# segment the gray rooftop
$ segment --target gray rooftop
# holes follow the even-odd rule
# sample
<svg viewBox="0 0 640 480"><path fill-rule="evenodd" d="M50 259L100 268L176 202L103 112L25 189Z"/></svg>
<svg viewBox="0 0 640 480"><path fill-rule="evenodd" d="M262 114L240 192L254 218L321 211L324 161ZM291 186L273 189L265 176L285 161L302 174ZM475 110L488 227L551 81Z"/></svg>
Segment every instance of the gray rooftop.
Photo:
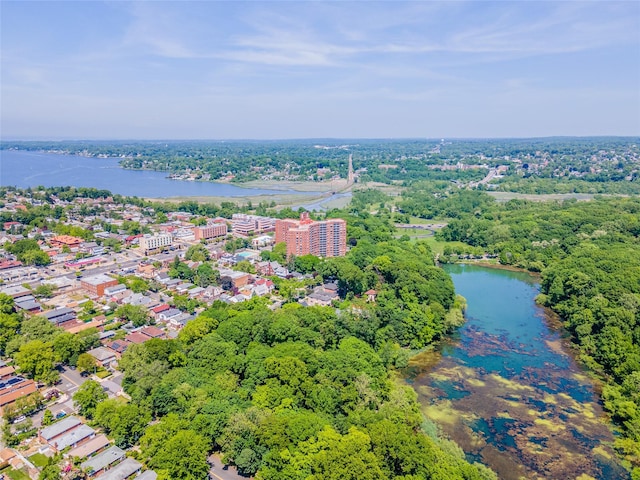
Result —
<svg viewBox="0 0 640 480"><path fill-rule="evenodd" d="M83 424L71 431L67 434L54 441L58 450L62 450L67 447L74 445L80 441L90 437L95 434L95 430L87 425Z"/></svg>
<svg viewBox="0 0 640 480"><path fill-rule="evenodd" d="M18 285L14 286L7 287L0 289L0 293L4 293L11 296L23 294L29 294L30 290L26 288L21 285Z"/></svg>
<svg viewBox="0 0 640 480"><path fill-rule="evenodd" d="M74 416L70 416L60 421L41 430L40 436L47 441L58 436L82 423L78 418Z"/></svg>
<svg viewBox="0 0 640 480"><path fill-rule="evenodd" d="M83 459L109 445L111 443L108 439L104 434L100 434L82 445L73 449L68 452L65 456L70 458L77 457Z"/></svg>
<svg viewBox="0 0 640 480"><path fill-rule="evenodd" d="M32 310L37 308L41 308L41 307L40 303L34 300L30 301L27 301L14 304L18 308L24 310Z"/></svg>
<svg viewBox="0 0 640 480"><path fill-rule="evenodd" d="M99 274L93 276L82 278L82 282L95 286L115 280L115 279L105 274Z"/></svg>
<svg viewBox="0 0 640 480"><path fill-rule="evenodd" d="M75 316L75 312L73 309L65 307L61 307L63 308L59 308L42 313L43 316L50 320L54 319L58 317L64 316L72 314Z"/></svg>
<svg viewBox="0 0 640 480"><path fill-rule="evenodd" d="M147 470L135 478L135 480L155 480L157 479L157 475L154 471L150 470Z"/></svg>
<svg viewBox="0 0 640 480"><path fill-rule="evenodd" d="M115 352L111 350L104 347L97 347L86 352L98 360L102 362L107 360L111 358L116 358Z"/></svg>
<svg viewBox="0 0 640 480"><path fill-rule="evenodd" d="M106 468L122 459L125 455L125 452L117 446L112 446L103 452L82 463L80 467L84 470L87 469L90 474L97 472Z"/></svg>
<svg viewBox="0 0 640 480"><path fill-rule="evenodd" d="M138 471L142 468L142 464L132 458L127 458L119 464L103 474L95 478L102 480L125 480Z"/></svg>

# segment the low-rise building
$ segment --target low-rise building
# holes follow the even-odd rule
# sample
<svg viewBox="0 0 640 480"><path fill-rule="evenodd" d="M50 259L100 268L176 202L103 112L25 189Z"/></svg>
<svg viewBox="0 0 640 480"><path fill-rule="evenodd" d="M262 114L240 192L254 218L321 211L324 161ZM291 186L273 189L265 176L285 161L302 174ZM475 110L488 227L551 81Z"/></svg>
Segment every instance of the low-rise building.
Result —
<svg viewBox="0 0 640 480"><path fill-rule="evenodd" d="M224 282L225 277L229 279L233 287L240 288L248 284L253 275L244 272L229 270L220 270L220 279Z"/></svg>
<svg viewBox="0 0 640 480"><path fill-rule="evenodd" d="M106 367L110 366L112 362L116 361L117 357L115 351L108 348L102 347L97 347L86 352L96 359L99 365Z"/></svg>
<svg viewBox="0 0 640 480"><path fill-rule="evenodd" d="M232 225L233 233L245 236L257 233L262 233L267 231L271 231L275 228L276 220L275 218L246 214L237 213L232 215Z"/></svg>
<svg viewBox="0 0 640 480"><path fill-rule="evenodd" d="M56 308L56 309L44 312L42 315L55 325L59 325L69 321L75 321L77 317L76 313L73 309L66 307Z"/></svg>
<svg viewBox="0 0 640 480"><path fill-rule="evenodd" d="M70 458L76 458L83 459L95 454L95 453L99 452L110 444L110 442L104 434L101 434L96 436L80 446L70 450L65 455L65 457Z"/></svg>
<svg viewBox="0 0 640 480"><path fill-rule="evenodd" d="M19 399L34 393L37 391L37 384L32 380L23 378L22 376L13 376L5 377L5 379L0 382L0 414L2 414L5 408L13 404Z"/></svg>
<svg viewBox="0 0 640 480"><path fill-rule="evenodd" d="M120 463L101 475L100 475L95 479L104 480L125 480L131 477L142 469L142 464L130 457L124 460Z"/></svg>
<svg viewBox="0 0 640 480"><path fill-rule="evenodd" d="M101 297L105 294L105 289L118 285L118 280L109 276L105 274L101 274L83 278L82 278L80 283L82 288L94 295Z"/></svg>
<svg viewBox="0 0 640 480"><path fill-rule="evenodd" d="M117 446L113 446L86 461L81 464L81 468L91 476L98 475L107 469L112 465L120 461L125 457L125 452Z"/></svg>
<svg viewBox="0 0 640 480"><path fill-rule="evenodd" d="M15 300L21 297L28 296L32 294L30 290L21 285L16 285L12 286L6 287L0 289L0 293L6 294L11 297Z"/></svg>
<svg viewBox="0 0 640 480"><path fill-rule="evenodd" d="M58 422L44 428L40 431L39 436L40 441L47 443L53 442L56 439L71 431L83 423L78 418L74 416L69 416Z"/></svg>
<svg viewBox="0 0 640 480"><path fill-rule="evenodd" d="M51 238L50 241L51 246L56 247L63 247L65 246L71 248L76 248L80 246L84 241L80 238L67 235L59 235Z"/></svg>
<svg viewBox="0 0 640 480"><path fill-rule="evenodd" d="M49 442L49 445L57 451L61 451L69 447L76 448L89 440L95 436L95 430L87 425L83 424L61 436L54 439L53 441Z"/></svg>

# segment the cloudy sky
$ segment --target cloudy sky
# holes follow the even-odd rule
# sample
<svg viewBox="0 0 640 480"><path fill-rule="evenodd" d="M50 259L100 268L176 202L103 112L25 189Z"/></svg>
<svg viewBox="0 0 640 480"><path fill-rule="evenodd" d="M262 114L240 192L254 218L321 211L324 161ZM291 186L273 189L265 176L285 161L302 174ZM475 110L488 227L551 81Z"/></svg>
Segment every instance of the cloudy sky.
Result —
<svg viewBox="0 0 640 480"><path fill-rule="evenodd" d="M640 2L523 2L289 2L103 2L1 1L1 138L92 139L205 139L473 137L520 137L566 135L640 135Z"/></svg>

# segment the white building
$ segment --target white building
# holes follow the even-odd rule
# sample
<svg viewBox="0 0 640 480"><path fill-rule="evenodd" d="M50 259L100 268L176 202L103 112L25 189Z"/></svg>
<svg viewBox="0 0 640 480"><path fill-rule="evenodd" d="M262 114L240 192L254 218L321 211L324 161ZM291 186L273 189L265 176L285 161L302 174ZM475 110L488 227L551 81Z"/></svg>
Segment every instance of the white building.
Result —
<svg viewBox="0 0 640 480"><path fill-rule="evenodd" d="M145 235L139 239L139 245L145 252L172 245L173 240L171 235L165 234L160 234L158 235Z"/></svg>

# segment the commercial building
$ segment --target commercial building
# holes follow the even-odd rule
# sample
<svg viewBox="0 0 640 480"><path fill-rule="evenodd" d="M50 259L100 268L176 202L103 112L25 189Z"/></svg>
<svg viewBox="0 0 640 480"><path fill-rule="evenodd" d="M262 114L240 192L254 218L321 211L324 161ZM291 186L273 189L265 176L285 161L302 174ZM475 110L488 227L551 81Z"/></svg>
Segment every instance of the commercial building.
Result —
<svg viewBox="0 0 640 480"><path fill-rule="evenodd" d="M232 225L233 233L243 235L245 236L253 234L271 231L275 228L276 222L275 218L244 214L232 214Z"/></svg>
<svg viewBox="0 0 640 480"><path fill-rule="evenodd" d="M82 278L80 282L82 288L92 294L100 297L105 294L105 289L118 285L118 280L111 277L105 274L100 274L98 275Z"/></svg>
<svg viewBox="0 0 640 480"><path fill-rule="evenodd" d="M226 223L210 223L205 226L201 226L195 227L194 232L195 240L205 240L213 238L223 237L227 235L228 231Z"/></svg>
<svg viewBox="0 0 640 480"><path fill-rule="evenodd" d="M59 235L51 238L49 242L52 247L62 247L77 248L83 243L83 239L77 237L66 235Z"/></svg>
<svg viewBox="0 0 640 480"><path fill-rule="evenodd" d="M160 249L167 246L171 246L173 241L172 236L167 234L160 234L158 235L145 235L139 238L139 244L140 248L146 252L153 250Z"/></svg>
<svg viewBox="0 0 640 480"><path fill-rule="evenodd" d="M300 256L310 254L322 257L329 257L344 256L346 252L346 222L341 219L330 219L322 221L310 220L308 212L303 212L298 220L291 219L277 220L276 225L276 243L286 242L287 248L287 256Z"/></svg>

